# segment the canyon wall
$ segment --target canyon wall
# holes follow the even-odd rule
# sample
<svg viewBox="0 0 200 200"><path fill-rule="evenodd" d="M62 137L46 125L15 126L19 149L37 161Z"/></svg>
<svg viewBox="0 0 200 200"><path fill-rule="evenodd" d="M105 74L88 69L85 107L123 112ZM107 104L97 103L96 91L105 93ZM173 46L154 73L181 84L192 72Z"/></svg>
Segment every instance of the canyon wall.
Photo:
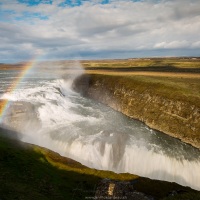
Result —
<svg viewBox="0 0 200 200"><path fill-rule="evenodd" d="M183 96L183 97L177 94L173 91L169 92L169 88L158 88L152 84L148 84L144 82L127 79L127 78L120 76L92 75L82 75L75 80L73 87L76 91L82 93L82 95L86 96L107 105L116 110L132 118L140 120L150 127L163 132L169 135L180 139L184 142L188 143L200 149L200 99L192 100Z"/></svg>

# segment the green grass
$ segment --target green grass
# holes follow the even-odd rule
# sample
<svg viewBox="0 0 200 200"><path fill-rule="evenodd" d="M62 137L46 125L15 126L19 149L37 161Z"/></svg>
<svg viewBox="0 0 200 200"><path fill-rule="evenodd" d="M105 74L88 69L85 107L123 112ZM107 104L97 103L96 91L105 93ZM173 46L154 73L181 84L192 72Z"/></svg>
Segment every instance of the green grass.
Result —
<svg viewBox="0 0 200 200"><path fill-rule="evenodd" d="M88 168L73 160L59 156L58 154L47 149L32 145L25 144L14 139L10 139L1 135L6 131L0 129L0 200L11 200L15 199L22 200L55 200L85 199L85 197L93 197L95 193L95 189L101 179L106 178L117 180L134 180L134 188L139 191L155 197L155 199L161 199L167 196L170 191L183 191L186 196L192 197L192 200L200 200L200 192L195 191L187 187L184 187L174 183L170 183L163 181L152 180L145 178L139 178L138 176L127 174L118 174L107 171L102 171ZM178 194L175 199L176 199L183 194Z"/></svg>
<svg viewBox="0 0 200 200"><path fill-rule="evenodd" d="M73 194L73 189L76 189L77 174L72 172L63 172L59 170L54 167L46 160L45 156L30 149L25 149L15 145L13 140L12 142L4 138L0 138L0 147L1 151L0 160L0 168L1 172L0 179L0 198L3 199L35 199L66 199L67 197L72 198ZM81 175L78 180L81 182L83 178Z"/></svg>
<svg viewBox="0 0 200 200"><path fill-rule="evenodd" d="M122 72L121 76L119 70L119 75L107 75L111 81L108 81L110 85L115 84L116 80L122 82L120 83L128 88L141 87L140 89L144 88L147 90L153 91L165 97L177 100L182 100L191 102L195 105L200 106L200 79L198 78L190 77L191 70L196 69L194 73L198 74L200 67L200 58L195 59L187 58L156 58L146 59L142 59L126 60L117 60L87 61L83 61L83 65L86 69L91 67L96 68L100 71L103 66L104 70L108 69L112 69L123 68L128 68L130 71L136 67L141 67L142 72L158 72L159 70L162 75L162 67L172 67L166 70L169 71L172 69L174 75L179 72L176 70L182 68L182 69L186 76L188 71L188 77L174 76L170 78L170 75L162 76L157 75L151 76L151 74L147 75L128 75L124 76ZM106 71L104 75L98 75L98 79L106 75Z"/></svg>
<svg viewBox="0 0 200 200"><path fill-rule="evenodd" d="M146 91L151 94L163 96L165 98L177 101L182 100L182 101L191 103L195 105L200 106L200 81L199 79L181 78L160 77L150 76L138 76L129 75L131 76L126 76L118 75L120 76L104 75L92 75L92 81L101 81L105 82L109 86L108 90L115 90L116 85L120 85L128 90L136 90L141 92Z"/></svg>
<svg viewBox="0 0 200 200"><path fill-rule="evenodd" d="M141 58L139 59L135 59L115 60L101 60L83 61L81 62L82 64L86 69L90 67L94 67L98 68L105 67L112 68L135 67L166 67L185 68L200 68L200 59L198 58L196 59L186 58L145 58Z"/></svg>
<svg viewBox="0 0 200 200"><path fill-rule="evenodd" d="M100 180L106 177L111 179L128 180L138 178L138 176L127 174L117 174L107 171L102 171L88 168L75 161L62 157L55 153L44 148L36 146L24 144L15 140L3 137L0 135L0 200L10 200L14 199L27 200L27 199L32 200L61 199L85 199L85 196L94 196L95 187ZM0 128L0 133L3 131Z"/></svg>
<svg viewBox="0 0 200 200"><path fill-rule="evenodd" d="M128 76L127 82L133 82L134 84L134 81L140 82L147 85L149 87L155 88L155 91L157 91L163 94L165 93L168 97L174 95L174 98L179 96L179 98L184 98L184 100L190 99L192 102L192 100L196 103L197 98L199 98L200 100L200 79L190 78L183 78L169 77L143 76Z"/></svg>

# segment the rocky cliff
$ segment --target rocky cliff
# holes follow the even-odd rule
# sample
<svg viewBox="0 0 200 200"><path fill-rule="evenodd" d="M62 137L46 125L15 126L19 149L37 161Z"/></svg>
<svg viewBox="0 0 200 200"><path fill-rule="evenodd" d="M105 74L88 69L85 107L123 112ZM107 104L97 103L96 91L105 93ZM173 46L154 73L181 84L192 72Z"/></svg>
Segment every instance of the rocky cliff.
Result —
<svg viewBox="0 0 200 200"><path fill-rule="evenodd" d="M129 79L128 77L99 75L83 75L75 80L74 85L75 90L90 98L97 100L126 115L132 118L140 120L152 128L163 132L169 135L180 139L184 142L188 143L196 147L200 148L200 99L197 97L184 96L179 90L175 91L174 87L168 87L161 84L149 83L134 79Z"/></svg>

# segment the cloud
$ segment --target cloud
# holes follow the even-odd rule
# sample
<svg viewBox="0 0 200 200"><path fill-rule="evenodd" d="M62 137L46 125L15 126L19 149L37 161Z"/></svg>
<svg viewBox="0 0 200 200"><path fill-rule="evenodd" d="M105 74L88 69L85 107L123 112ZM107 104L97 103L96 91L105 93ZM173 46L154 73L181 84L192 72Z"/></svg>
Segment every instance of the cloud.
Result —
<svg viewBox="0 0 200 200"><path fill-rule="evenodd" d="M155 46L155 48L168 49L175 49L184 48L188 48L190 47L190 43L187 41L174 41L167 43L168 42L163 42L155 44L154 48Z"/></svg>
<svg viewBox="0 0 200 200"><path fill-rule="evenodd" d="M170 0L155 1L151 0L145 1L128 1L112 0L105 2L100 0L92 1L70 2L76 6L59 6L65 1L54 1L48 4L41 2L34 6L30 6L30 1L27 3L20 3L14 0L1 0L0 27L1 27L0 38L1 42L0 55L1 62L18 61L29 59L36 55L42 54L46 58L57 59L55 58L63 59L80 57L86 58L123 57L169 55L173 52L174 55L193 55L195 49L200 48L200 13L200 4L199 0L191 0L190 2L183 0L172 1Z"/></svg>

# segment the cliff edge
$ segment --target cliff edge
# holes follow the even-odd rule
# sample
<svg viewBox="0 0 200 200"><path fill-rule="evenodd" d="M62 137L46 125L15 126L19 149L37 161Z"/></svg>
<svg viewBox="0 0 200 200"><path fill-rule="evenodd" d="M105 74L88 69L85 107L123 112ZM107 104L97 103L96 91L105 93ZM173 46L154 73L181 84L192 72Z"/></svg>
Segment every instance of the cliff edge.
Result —
<svg viewBox="0 0 200 200"><path fill-rule="evenodd" d="M184 88L183 80L179 79L180 83L176 85L175 78L172 82L168 81L172 84L167 84L159 79L158 80L140 76L113 76L98 74L89 75L85 74L76 79L73 86L75 90L90 98L97 100L102 103L107 105L116 110L132 118L140 120L150 127L165 133L169 135L180 139L184 142L188 143L200 149L200 98L193 92ZM188 78L187 81L191 81Z"/></svg>

